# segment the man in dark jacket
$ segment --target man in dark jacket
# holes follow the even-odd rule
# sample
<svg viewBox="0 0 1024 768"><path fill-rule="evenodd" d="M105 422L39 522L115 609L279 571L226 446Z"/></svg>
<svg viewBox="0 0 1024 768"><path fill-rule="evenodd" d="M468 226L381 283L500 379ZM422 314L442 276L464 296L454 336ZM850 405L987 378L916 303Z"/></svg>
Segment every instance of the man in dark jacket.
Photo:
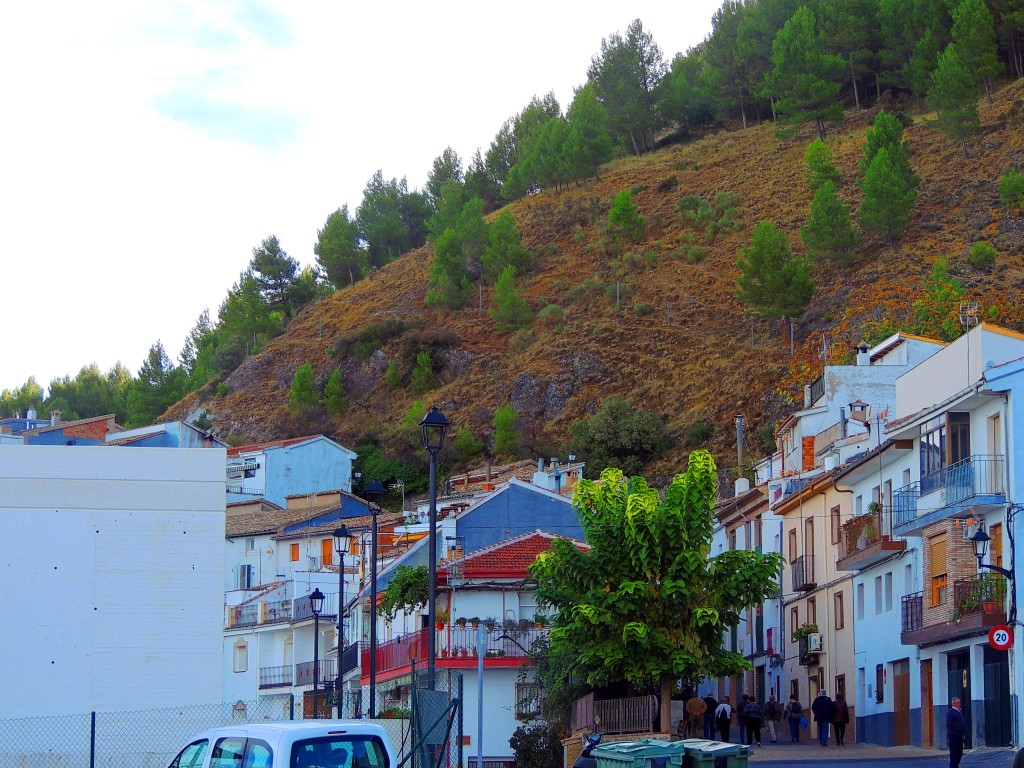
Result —
<svg viewBox="0 0 1024 768"><path fill-rule="evenodd" d="M818 727L818 735L821 746L827 746L829 734L829 727L832 721L834 713L834 704L831 698L827 696L827 692L823 689L812 703L811 708L814 720Z"/></svg>
<svg viewBox="0 0 1024 768"><path fill-rule="evenodd" d="M715 712L719 704L709 690L703 699L706 705L704 717L703 732L704 739L709 740L714 740L716 735Z"/></svg>
<svg viewBox="0 0 1024 768"><path fill-rule="evenodd" d="M959 768L963 753L966 728L966 722L961 710L961 702L960 698L953 698L950 709L946 712L946 727L950 756L950 768Z"/></svg>

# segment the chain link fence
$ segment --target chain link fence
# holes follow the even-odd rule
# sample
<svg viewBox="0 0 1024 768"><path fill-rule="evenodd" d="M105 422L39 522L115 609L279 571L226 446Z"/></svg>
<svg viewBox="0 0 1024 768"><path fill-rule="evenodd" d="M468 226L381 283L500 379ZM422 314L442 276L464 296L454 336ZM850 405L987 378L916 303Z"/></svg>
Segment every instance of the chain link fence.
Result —
<svg viewBox="0 0 1024 768"><path fill-rule="evenodd" d="M0 768L165 768L185 744L199 731L222 726L297 719L303 716L299 699L289 694L250 701L121 712L95 712L83 714L0 720ZM461 765L462 724L462 676L449 670L438 670L433 689L427 687L426 673L418 671L403 681L386 684L379 690L375 722L385 728L406 768L452 768ZM368 687L344 693L336 716L343 718L367 717L370 712Z"/></svg>

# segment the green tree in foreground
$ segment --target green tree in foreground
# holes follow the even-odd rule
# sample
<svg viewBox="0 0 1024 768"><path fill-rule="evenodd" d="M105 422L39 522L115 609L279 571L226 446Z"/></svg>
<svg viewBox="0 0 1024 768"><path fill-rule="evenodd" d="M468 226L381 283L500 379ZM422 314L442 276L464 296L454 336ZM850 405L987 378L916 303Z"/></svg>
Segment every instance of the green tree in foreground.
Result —
<svg viewBox="0 0 1024 768"><path fill-rule="evenodd" d="M308 415L312 411L320 406L320 398L311 364L305 362L295 370L289 396L288 407L289 413L296 418Z"/></svg>
<svg viewBox="0 0 1024 768"><path fill-rule="evenodd" d="M646 218L640 215L632 198L632 192L628 188L619 192L614 199L613 204L609 212L609 233L618 239L626 238L635 241L643 237L646 230Z"/></svg>
<svg viewBox="0 0 1024 768"><path fill-rule="evenodd" d="M670 699L674 680L694 680L736 674L751 667L741 654L724 650L722 634L738 626L744 608L762 602L776 589L782 556L739 549L711 557L717 477L715 464L709 452L701 450L691 452L686 473L676 476L663 497L640 477L627 478L619 469L604 470L599 481L581 480L572 498L590 548L583 552L567 539L555 539L549 552L540 555L529 570L538 583L538 602L559 612L549 636L554 651L571 650L576 659L575 671L593 686L626 681L638 687L661 688L661 730L670 732Z"/></svg>
<svg viewBox="0 0 1024 768"><path fill-rule="evenodd" d="M815 284L811 276L812 267L806 259L793 256L785 232L768 221L763 221L754 228L751 245L743 249L738 260L738 266L741 273L737 281L737 296L751 314L766 318L798 317L803 314L815 290Z"/></svg>
<svg viewBox="0 0 1024 768"><path fill-rule="evenodd" d="M517 455L522 438L518 414L510 404L498 408L495 412L493 420L494 434L494 451L498 456L513 457Z"/></svg>
<svg viewBox="0 0 1024 768"><path fill-rule="evenodd" d="M830 258L843 265L851 264L856 255L855 251L859 238L851 222L850 208L838 198L836 186L833 181L826 181L817 191L811 205L810 212L806 225L801 228L801 238L812 256Z"/></svg>
<svg viewBox="0 0 1024 768"><path fill-rule="evenodd" d="M570 427L570 451L579 455L586 461L589 469L595 474L608 467L617 468L628 474L636 474L642 470L645 463L659 457L669 446L670 442L663 420L655 414L633 407L619 397L608 397L591 419L574 422Z"/></svg>

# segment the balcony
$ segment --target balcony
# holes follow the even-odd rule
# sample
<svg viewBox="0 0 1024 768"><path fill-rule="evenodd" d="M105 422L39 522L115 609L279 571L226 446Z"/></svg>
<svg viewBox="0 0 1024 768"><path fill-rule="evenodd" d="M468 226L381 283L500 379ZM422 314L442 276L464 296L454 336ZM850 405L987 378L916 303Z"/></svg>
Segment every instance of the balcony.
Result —
<svg viewBox="0 0 1024 768"><path fill-rule="evenodd" d="M926 526L950 516L965 517L986 512L1006 504L1006 487L1004 478L1005 462L1003 455L974 455L922 477L919 483L913 483L894 492L894 534L899 536L918 532Z"/></svg>
<svg viewBox="0 0 1024 768"><path fill-rule="evenodd" d="M293 620L297 622L306 619L311 619L314 617L308 595L291 601L293 605L292 610ZM336 617L336 609L335 605L337 598L337 594L330 594L325 597L319 620Z"/></svg>
<svg viewBox="0 0 1024 768"><path fill-rule="evenodd" d="M360 643L352 643L342 651L340 675L343 677L348 673L358 668L360 659Z"/></svg>
<svg viewBox="0 0 1024 768"><path fill-rule="evenodd" d="M294 668L293 664L284 666L264 667L259 668L259 687L261 690L281 687L288 687L292 686Z"/></svg>
<svg viewBox="0 0 1024 768"><path fill-rule="evenodd" d="M942 593L940 601L933 605L926 604L923 591L903 597L901 642L905 645L926 646L970 636L985 634L992 627L1007 623L1006 602L1007 585L1001 576L987 574L983 576L953 581L952 594L947 589Z"/></svg>
<svg viewBox="0 0 1024 768"><path fill-rule="evenodd" d="M798 640L798 648L799 664L802 666L810 666L819 664L819 653L809 651L809 642L807 637L803 637Z"/></svg>
<svg viewBox="0 0 1024 768"><path fill-rule="evenodd" d="M476 667L478 658L477 645L477 630L466 628L447 627L441 631L424 629L378 644L376 653L377 673L387 678L406 673L414 661L418 664L425 664L427 660L428 631L437 631L436 654L436 666L448 668ZM490 667L521 666L534 642L547 635L547 628L519 629L504 629L500 626L485 632L484 665ZM370 663L370 647L363 643L360 653L361 676L368 679Z"/></svg>
<svg viewBox="0 0 1024 768"><path fill-rule="evenodd" d="M802 555L798 557L791 565L791 570L792 582L794 591L809 591L816 588L816 584L814 576L814 560L813 556Z"/></svg>
<svg viewBox="0 0 1024 768"><path fill-rule="evenodd" d="M906 550L906 541L892 539L893 508L873 504L871 511L853 518L843 525L840 530L839 553L836 564L837 570L858 571L875 564L895 553Z"/></svg>
<svg viewBox="0 0 1024 768"><path fill-rule="evenodd" d="M594 723L599 723L603 734L646 733L657 729L657 720L658 698L653 695L638 696L629 698L594 701L594 694L590 693L575 702L572 709L571 724L574 730L592 727Z"/></svg>
<svg viewBox="0 0 1024 768"><path fill-rule="evenodd" d="M313 682L313 677L314 663L311 661L300 663L295 665L295 676L294 685L299 686L312 686ZM326 680L332 680L336 678L336 663L335 659L321 659L319 662L319 674L318 678L321 683Z"/></svg>

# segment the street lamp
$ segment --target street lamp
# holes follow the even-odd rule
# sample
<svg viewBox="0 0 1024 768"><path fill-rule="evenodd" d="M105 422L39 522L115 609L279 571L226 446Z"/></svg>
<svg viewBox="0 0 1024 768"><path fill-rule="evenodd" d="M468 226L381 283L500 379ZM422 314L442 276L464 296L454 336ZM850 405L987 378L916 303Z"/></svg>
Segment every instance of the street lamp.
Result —
<svg viewBox="0 0 1024 768"><path fill-rule="evenodd" d="M339 556L339 601L337 613L337 630L338 634L337 645L337 655L340 675L341 660L343 649L343 615L345 604L345 586L344 581L345 555L349 550L352 537L347 527L343 524L333 531L335 549Z"/></svg>
<svg viewBox="0 0 1024 768"><path fill-rule="evenodd" d="M377 596L378 518L379 506L375 506L373 502L385 494L385 490L379 479L375 479L366 486L364 491L372 519L371 541L370 594L370 658L369 681L369 717L374 719L376 715L377 627Z"/></svg>
<svg viewBox="0 0 1024 768"><path fill-rule="evenodd" d="M436 647L436 634L433 627L435 621L437 552L436 546L437 498L437 455L443 446L446 432L450 422L439 410L437 406L433 406L420 422L423 445L430 455L429 472L429 489L428 586L428 689L432 690L434 686Z"/></svg>
<svg viewBox="0 0 1024 768"><path fill-rule="evenodd" d="M319 636L319 618L322 611L325 597L318 587L309 596L310 607L314 617L314 648L313 671L313 719L318 719L318 709L317 704L319 675L318 658L319 646L318 642Z"/></svg>
<svg viewBox="0 0 1024 768"><path fill-rule="evenodd" d="M983 526L979 524L977 529L970 539L977 559L979 572L983 568L997 572L1012 581L1014 577L1012 570L984 563L983 561L987 554L989 544L991 540Z"/></svg>

